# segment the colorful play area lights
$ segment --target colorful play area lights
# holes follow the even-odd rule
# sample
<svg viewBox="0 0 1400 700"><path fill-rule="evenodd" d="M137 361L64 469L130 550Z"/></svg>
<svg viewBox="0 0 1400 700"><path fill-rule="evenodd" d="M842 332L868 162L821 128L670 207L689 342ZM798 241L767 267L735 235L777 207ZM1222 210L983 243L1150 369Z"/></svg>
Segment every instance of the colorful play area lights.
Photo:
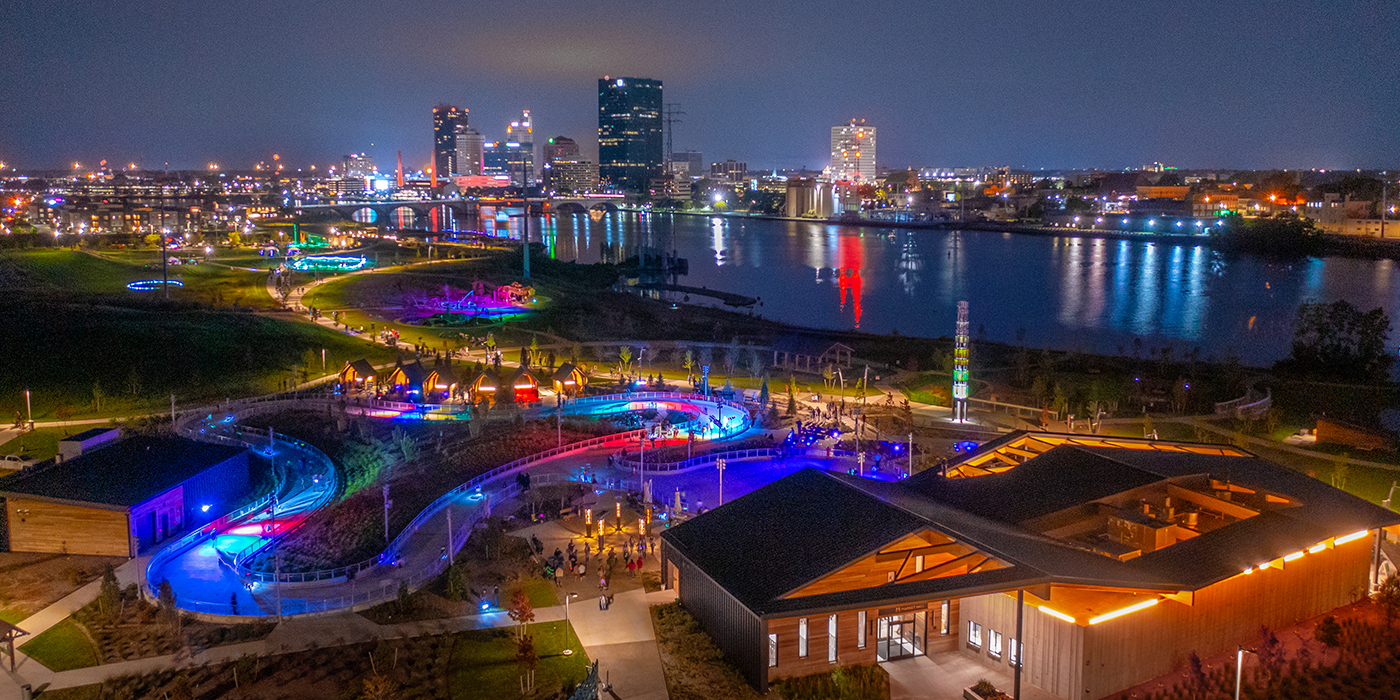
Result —
<svg viewBox="0 0 1400 700"><path fill-rule="evenodd" d="M302 271L326 271L345 272L358 270L366 266L368 262L366 258L362 256L357 257L351 256L317 256L300 258L291 262L290 267L295 270Z"/></svg>
<svg viewBox="0 0 1400 700"><path fill-rule="evenodd" d="M167 281L159 280L140 280L126 284L127 288L132 291L143 292L157 291L166 285L177 287L182 287L183 283L178 280L171 280Z"/></svg>

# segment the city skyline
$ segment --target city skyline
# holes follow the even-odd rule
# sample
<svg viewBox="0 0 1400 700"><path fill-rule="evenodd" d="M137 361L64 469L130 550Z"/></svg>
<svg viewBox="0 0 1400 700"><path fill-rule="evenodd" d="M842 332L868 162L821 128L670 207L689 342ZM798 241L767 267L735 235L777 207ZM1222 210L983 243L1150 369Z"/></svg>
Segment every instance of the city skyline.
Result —
<svg viewBox="0 0 1400 700"><path fill-rule="evenodd" d="M96 160L191 169L213 161L240 170L279 152L289 165L332 164L346 152L366 152L385 163L402 150L407 168L421 169L431 154L421 135L425 108L443 101L468 108L476 125L507 124L528 103L539 129L579 140L584 157L596 157L592 85L603 75L645 75L667 83L667 97L688 112L674 146L749 162L754 168L824 168L829 128L859 114L882 130L881 167L1007 165L1026 168L1119 168L1159 161L1190 168L1387 168L1400 161L1400 134L1392 125L1400 99L1400 35L1384 28L1400 25L1400 8L1372 1L1341 14L1325 3L1297 1L1258 7L1185 2L1173 6L1116 8L1084 2L1047 7L890 4L866 9L857 30L836 40L827 25L840 6L818 3L787 20L779 5L718 4L686 9L632 5L589 14L559 3L536 3L537 14L555 18L523 42L499 23L487 22L472 43L451 38L455 30L494 12L430 2L386 8L351 1L331 19L297 8L190 7L174 13L143 5L91 5L88 11L49 13L37 5L14 8L0 35L13 54L0 71L7 85L33 87L0 115L0 160L20 168L43 169ZM478 128L488 140L497 140L496 127Z"/></svg>

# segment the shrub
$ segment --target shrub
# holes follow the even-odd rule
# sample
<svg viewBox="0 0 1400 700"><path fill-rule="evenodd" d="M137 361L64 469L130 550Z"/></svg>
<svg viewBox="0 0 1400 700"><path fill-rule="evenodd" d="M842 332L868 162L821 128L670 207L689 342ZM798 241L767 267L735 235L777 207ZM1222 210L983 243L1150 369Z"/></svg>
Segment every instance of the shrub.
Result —
<svg viewBox="0 0 1400 700"><path fill-rule="evenodd" d="M890 697L889 675L877 665L855 665L846 667L839 667L828 672L793 678L780 679L773 684L774 689L787 700L884 700ZM993 688L991 694L978 693L986 698L999 696ZM989 689L991 684L980 680L979 686L985 682Z"/></svg>

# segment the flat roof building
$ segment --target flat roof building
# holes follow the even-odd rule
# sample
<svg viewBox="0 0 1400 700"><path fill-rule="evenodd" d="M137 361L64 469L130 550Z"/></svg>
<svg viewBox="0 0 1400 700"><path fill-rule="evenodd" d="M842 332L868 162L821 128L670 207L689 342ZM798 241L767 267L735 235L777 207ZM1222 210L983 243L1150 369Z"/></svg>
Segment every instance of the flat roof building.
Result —
<svg viewBox="0 0 1400 700"><path fill-rule="evenodd" d="M204 443L178 437L136 437L118 440L49 466L25 470L0 479L0 496L3 500L6 519L5 539L10 551L135 556L175 534L211 521L234 508L247 495L251 482L249 452L244 448Z"/></svg>
<svg viewBox="0 0 1400 700"><path fill-rule="evenodd" d="M1206 657L1253 638L1262 624L1279 629L1353 601L1370 584L1378 529L1400 523L1399 515L1235 447L1022 432L983 446L942 472L927 471L896 483L807 468L663 532L662 578L755 688L781 678L827 672L831 667L956 654L1067 700L1104 697L1166 673L1193 650Z"/></svg>

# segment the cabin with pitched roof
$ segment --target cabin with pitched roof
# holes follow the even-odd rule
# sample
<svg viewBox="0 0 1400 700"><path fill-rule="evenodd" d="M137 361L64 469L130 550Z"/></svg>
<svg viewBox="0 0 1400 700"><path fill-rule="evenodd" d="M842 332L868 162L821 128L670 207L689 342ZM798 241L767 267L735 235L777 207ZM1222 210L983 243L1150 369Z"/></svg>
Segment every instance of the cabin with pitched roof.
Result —
<svg viewBox="0 0 1400 700"><path fill-rule="evenodd" d="M749 681L762 691L775 679L825 672L838 665L920 661L953 654L1065 700L1103 698L1173 670L1192 650L1203 656L1230 650L1256 636L1261 625L1282 628L1352 602L1372 584L1380 530L1400 525L1400 515L1236 447L1024 432L987 444L943 471L926 471L896 483L807 468L667 530L661 535L663 579Z"/></svg>
<svg viewBox="0 0 1400 700"><path fill-rule="evenodd" d="M552 384L556 393L570 397L575 397L581 394L587 383L587 378L581 370L574 364L570 362L565 362L552 374Z"/></svg>
<svg viewBox="0 0 1400 700"><path fill-rule="evenodd" d="M347 362L339 374L339 382L343 390L347 391L364 388L372 385L375 381L377 372L367 359L362 358L351 362Z"/></svg>

